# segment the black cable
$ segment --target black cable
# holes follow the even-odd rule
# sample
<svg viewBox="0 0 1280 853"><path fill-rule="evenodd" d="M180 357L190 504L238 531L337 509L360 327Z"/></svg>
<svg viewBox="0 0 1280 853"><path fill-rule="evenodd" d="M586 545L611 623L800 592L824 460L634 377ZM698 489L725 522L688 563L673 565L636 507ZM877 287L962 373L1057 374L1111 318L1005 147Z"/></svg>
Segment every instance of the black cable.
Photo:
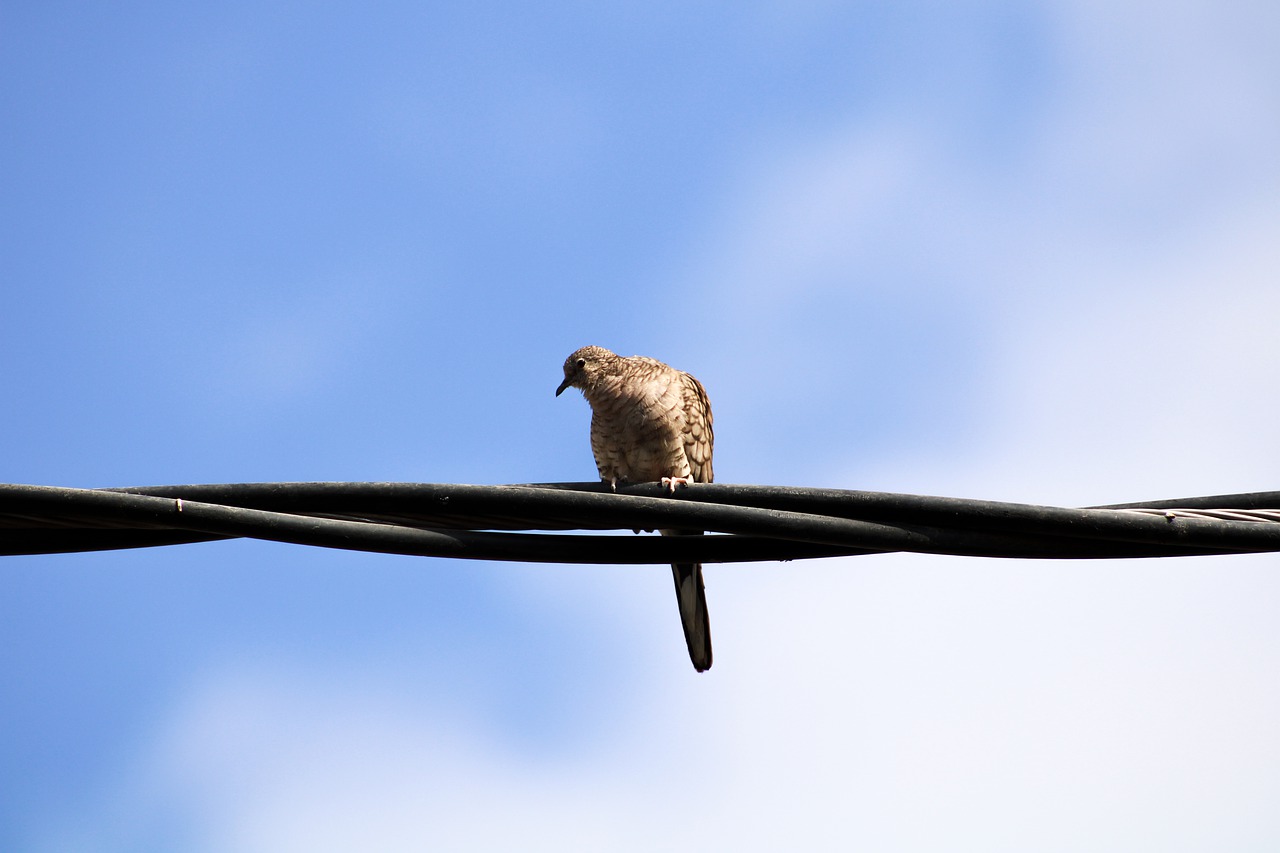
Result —
<svg viewBox="0 0 1280 853"><path fill-rule="evenodd" d="M728 562L797 559L901 550L976 556L1059 558L1149 557L1280 550L1280 524L1132 512L1139 505L1077 509L964 499L839 490L701 483L669 494L656 483L624 487L616 495L599 482L504 486L386 483L255 483L89 490L34 486L0 486L0 554L32 554L154 546L243 537L379 552L478 559L578 563ZM1140 506L1256 510L1280 506L1280 492L1147 502ZM655 528L705 529L727 535L681 538L528 534L492 531Z"/></svg>

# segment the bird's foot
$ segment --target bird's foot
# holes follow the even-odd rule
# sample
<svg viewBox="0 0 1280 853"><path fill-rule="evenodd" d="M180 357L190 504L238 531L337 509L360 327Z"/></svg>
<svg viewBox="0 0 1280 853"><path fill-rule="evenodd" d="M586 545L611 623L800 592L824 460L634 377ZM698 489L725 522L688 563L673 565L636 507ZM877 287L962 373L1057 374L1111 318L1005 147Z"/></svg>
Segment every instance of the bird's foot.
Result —
<svg viewBox="0 0 1280 853"><path fill-rule="evenodd" d="M673 493L675 492L678 486L688 486L693 482L691 477L663 477L660 484L666 489Z"/></svg>

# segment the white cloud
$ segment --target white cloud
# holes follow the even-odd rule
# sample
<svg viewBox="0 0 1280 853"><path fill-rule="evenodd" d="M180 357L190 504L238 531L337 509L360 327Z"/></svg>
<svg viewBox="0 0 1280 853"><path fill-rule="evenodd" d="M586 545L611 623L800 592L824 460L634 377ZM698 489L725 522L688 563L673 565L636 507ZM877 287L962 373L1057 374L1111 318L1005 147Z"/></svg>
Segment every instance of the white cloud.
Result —
<svg viewBox="0 0 1280 853"><path fill-rule="evenodd" d="M396 683L326 672L319 681L276 668L210 674L173 708L138 767L114 784L107 803L57 840L79 849L135 849L146 839L189 850L622 849L716 845L744 849L845 849L853 842L884 850L952 850L958 839L981 849L1203 849L1221 839L1271 834L1280 745L1272 723L1280 707L1274 671L1274 610L1280 591L1269 557L1117 564L1003 563L900 556L713 571L720 661L708 677L668 660L636 701L613 710L597 748L544 755L514 754L484 724L446 703L416 704Z"/></svg>
<svg viewBox="0 0 1280 853"><path fill-rule="evenodd" d="M407 701L396 685L350 673L345 683L309 680L292 670L264 667L254 671L207 673L158 726L158 734L136 767L116 780L104 803L71 826L51 833L50 849L135 849L151 840L163 849L261 851L476 849L553 849L556 838L584 850L610 836L607 811L584 809L567 820L565 808L591 799L601 784L600 769L572 761L541 768L516 766L476 723L436 702L427 707Z"/></svg>
<svg viewBox="0 0 1280 853"><path fill-rule="evenodd" d="M858 264L875 247L885 207L894 208L902 195L912 193L919 183L925 145L914 129L888 124L872 128L854 127L785 145L781 160L774 150L752 166L758 177L726 201L710 245L711 258L687 277L717 285L715 295L733 318L746 306L763 313L789 309L798 287L831 286L830 273ZM745 300L723 298L730 293L749 297ZM793 286L778 287L781 281Z"/></svg>

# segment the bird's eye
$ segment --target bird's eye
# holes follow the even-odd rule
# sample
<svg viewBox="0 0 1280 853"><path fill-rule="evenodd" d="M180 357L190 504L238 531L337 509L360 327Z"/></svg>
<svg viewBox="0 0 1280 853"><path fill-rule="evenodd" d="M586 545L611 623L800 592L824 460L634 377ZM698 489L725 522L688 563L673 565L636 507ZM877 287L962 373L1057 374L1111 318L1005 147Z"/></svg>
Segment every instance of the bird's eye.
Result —
<svg viewBox="0 0 1280 853"><path fill-rule="evenodd" d="M585 366L586 362L585 358L579 358L576 363L578 368L581 368Z"/></svg>

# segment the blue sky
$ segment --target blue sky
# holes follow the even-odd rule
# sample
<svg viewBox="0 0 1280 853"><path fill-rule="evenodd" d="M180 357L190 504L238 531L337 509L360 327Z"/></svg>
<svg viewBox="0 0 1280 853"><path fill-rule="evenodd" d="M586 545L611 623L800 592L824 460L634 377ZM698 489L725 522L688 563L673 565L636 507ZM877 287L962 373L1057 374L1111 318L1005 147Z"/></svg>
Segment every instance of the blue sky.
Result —
<svg viewBox="0 0 1280 853"><path fill-rule="evenodd" d="M868 4L813 2L738 4L294 4L9 4L0 11L0 336L6 416L0 423L0 481L76 486L299 480L501 483L591 479L587 405L575 395L552 397L564 356L587 342L660 358L701 378L715 407L720 481L849 487L1071 505L1280 488L1274 389L1280 297L1280 11L1268 2ZM1273 850L1279 842L1280 576L1272 556L1074 564L908 556L708 568L717 666L701 677L687 664L666 569L488 565L229 542L132 552L3 559L0 569L0 849L213 851L486 849Z"/></svg>

